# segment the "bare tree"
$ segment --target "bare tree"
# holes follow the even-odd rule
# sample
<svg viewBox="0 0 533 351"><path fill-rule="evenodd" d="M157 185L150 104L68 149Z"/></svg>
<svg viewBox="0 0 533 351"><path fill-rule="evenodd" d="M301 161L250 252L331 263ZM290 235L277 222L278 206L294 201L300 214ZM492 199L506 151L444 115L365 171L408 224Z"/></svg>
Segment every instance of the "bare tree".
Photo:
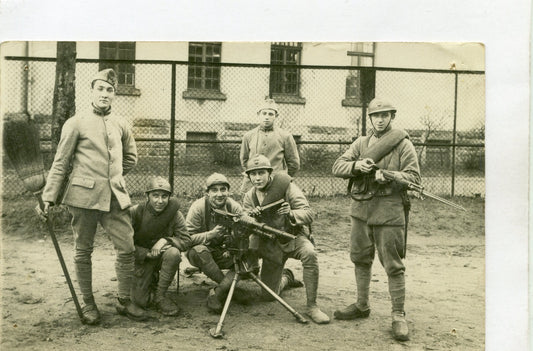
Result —
<svg viewBox="0 0 533 351"><path fill-rule="evenodd" d="M53 101L53 105L51 127L52 152L55 153L60 138L62 126L68 118L74 115L75 111L75 79L76 57L76 42L57 42L57 54L56 71Z"/></svg>
<svg viewBox="0 0 533 351"><path fill-rule="evenodd" d="M437 129L441 128L448 114L445 110L440 116L431 113L432 111L428 109L424 115L419 118L419 120L423 127L423 132L420 138L420 142L424 145L418 149L417 155L420 162L423 159L421 158L425 151L427 146L426 145L427 142Z"/></svg>

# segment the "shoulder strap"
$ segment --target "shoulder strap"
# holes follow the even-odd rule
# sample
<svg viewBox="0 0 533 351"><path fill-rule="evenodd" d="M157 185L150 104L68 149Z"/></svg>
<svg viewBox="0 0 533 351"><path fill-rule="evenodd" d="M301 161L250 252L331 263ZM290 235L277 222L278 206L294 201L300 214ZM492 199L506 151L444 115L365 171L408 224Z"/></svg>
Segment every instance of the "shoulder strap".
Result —
<svg viewBox="0 0 533 351"><path fill-rule="evenodd" d="M210 227L211 221L211 208L208 196L204 196L205 205L204 208L205 209L204 214L204 220L206 227L206 229L204 230L208 231Z"/></svg>
<svg viewBox="0 0 533 351"><path fill-rule="evenodd" d="M378 139L376 143L362 152L360 156L361 159L367 158L371 158L376 163L382 159L386 155L392 151L402 140L409 137L407 133L402 130L393 129ZM367 144L368 144L370 137L368 137Z"/></svg>

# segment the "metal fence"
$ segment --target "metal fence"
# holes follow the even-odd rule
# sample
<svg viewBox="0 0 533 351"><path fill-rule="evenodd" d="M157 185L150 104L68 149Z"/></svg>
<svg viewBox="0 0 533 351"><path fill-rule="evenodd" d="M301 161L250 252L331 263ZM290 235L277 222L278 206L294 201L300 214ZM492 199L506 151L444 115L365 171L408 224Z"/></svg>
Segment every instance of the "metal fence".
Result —
<svg viewBox="0 0 533 351"><path fill-rule="evenodd" d="M355 138L365 134L371 124L366 115L366 105L356 98L347 98L347 79L357 72L363 77L371 77L369 94L382 97L394 103L399 108L393 126L407 130L416 148L421 168L423 184L428 191L441 195L484 196L484 175L485 77L482 71L454 71L342 66L291 66L299 75L297 94L289 96L274 95L280 109L276 124L294 135L301 159L301 169L294 180L309 195L329 195L346 193L346 181L331 176L331 166ZM131 86L120 86L112 108L130 124L137 143L139 158L138 166L125 178L131 194L142 193L147 177L154 175L168 176L177 194L195 196L202 192L205 177L215 171L228 175L233 190L240 188L242 172L239 160L241 138L245 132L257 126L257 107L264 98L270 95L270 76L272 65L225 63L209 65L218 68L218 90L190 89L191 63L181 61L101 61L94 59L76 59L76 110L90 106L90 82L93 75L107 63L132 65L134 76L129 78ZM46 168L50 167L54 152L50 143L52 106L56 65L56 58L5 57L2 75L2 118L32 118L39 124ZM12 196L25 192L8 161L4 160L3 195Z"/></svg>

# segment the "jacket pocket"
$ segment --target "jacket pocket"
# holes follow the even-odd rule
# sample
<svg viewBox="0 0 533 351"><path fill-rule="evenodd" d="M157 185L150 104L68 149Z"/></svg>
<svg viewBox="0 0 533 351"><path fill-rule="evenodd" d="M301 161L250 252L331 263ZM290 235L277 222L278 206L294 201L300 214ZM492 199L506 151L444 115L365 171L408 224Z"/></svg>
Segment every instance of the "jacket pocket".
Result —
<svg viewBox="0 0 533 351"><path fill-rule="evenodd" d="M73 177L72 180L71 185L74 186L74 185L79 186L90 189L94 188L95 184L95 180L94 179L79 177Z"/></svg>

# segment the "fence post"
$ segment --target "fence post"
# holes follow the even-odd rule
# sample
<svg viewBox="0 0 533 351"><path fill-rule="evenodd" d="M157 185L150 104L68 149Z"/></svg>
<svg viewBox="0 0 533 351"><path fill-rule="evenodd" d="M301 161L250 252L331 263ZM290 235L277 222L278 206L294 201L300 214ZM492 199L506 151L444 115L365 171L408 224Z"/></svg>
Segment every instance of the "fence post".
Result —
<svg viewBox="0 0 533 351"><path fill-rule="evenodd" d="M174 189L174 164L175 142L174 144L175 136L175 118L176 96L176 63L172 63L171 82L171 103L170 126L170 143L169 148L170 152L169 165L169 182L173 191Z"/></svg>
<svg viewBox="0 0 533 351"><path fill-rule="evenodd" d="M454 116L453 125L452 148L452 169L451 182L452 180L451 189L451 196L454 197L455 189L455 170L456 138L456 134L457 112L457 107L458 85L458 74L456 71L454 74L455 79L454 98Z"/></svg>

